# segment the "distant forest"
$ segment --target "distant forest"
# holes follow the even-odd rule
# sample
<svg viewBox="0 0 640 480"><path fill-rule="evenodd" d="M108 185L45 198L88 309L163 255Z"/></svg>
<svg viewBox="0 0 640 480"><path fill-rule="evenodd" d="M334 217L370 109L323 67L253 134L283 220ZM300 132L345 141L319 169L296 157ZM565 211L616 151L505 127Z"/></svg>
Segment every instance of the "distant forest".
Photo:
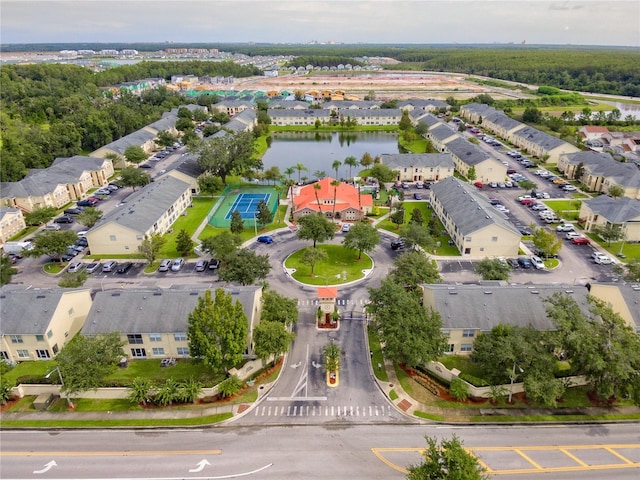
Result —
<svg viewBox="0 0 640 480"><path fill-rule="evenodd" d="M374 44L311 45L249 44L197 44L175 43L170 44L134 43L130 44L51 44L1 45L2 51L55 51L81 48L98 50L108 48L118 49L129 48L144 52L158 51L167 48L216 48L222 51L250 55L290 55L307 57L305 64L317 64L313 57L339 57L355 59L365 57L390 57L403 63L383 67L391 69L465 73L536 85L548 85L570 90L640 97L640 49L629 47L511 45L458 45ZM299 61L291 64L298 66Z"/></svg>
<svg viewBox="0 0 640 480"><path fill-rule="evenodd" d="M245 77L258 73L253 66L240 66L230 61L220 62L142 62L97 73L81 66L60 64L5 65L0 68L0 132L2 136L0 171L0 181L18 181L32 168L46 168L58 157L67 157L90 152L133 132L161 118L162 114L180 105L194 102L164 88L150 90L137 97L125 92L115 97L101 87L152 77L169 79L174 74L184 74Z"/></svg>

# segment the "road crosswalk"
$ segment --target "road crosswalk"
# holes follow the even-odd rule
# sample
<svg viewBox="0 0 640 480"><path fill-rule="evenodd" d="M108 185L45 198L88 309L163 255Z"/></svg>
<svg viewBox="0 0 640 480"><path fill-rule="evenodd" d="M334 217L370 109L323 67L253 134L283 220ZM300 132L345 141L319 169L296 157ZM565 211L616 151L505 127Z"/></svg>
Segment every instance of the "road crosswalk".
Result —
<svg viewBox="0 0 640 480"><path fill-rule="evenodd" d="M364 406L354 405L341 406L327 405L322 406L312 405L288 405L284 406L270 405L261 405L256 407L254 415L257 417L326 417L331 418L354 417L385 417L391 415L391 407L388 405L368 405Z"/></svg>
<svg viewBox="0 0 640 480"><path fill-rule="evenodd" d="M354 308L358 307L363 308L368 302L368 300L362 299L357 300L349 299L345 299L337 298L336 301L336 305L341 306L350 306ZM319 300L315 299L304 299L302 300L298 300L298 307L315 306L319 305Z"/></svg>

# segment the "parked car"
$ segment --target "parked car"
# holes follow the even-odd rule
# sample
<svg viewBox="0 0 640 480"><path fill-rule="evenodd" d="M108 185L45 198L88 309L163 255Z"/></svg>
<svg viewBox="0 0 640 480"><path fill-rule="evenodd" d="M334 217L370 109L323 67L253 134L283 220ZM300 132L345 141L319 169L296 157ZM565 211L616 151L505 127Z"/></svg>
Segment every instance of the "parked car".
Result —
<svg viewBox="0 0 640 480"><path fill-rule="evenodd" d="M517 259L513 258L509 259L507 259L508 264L510 265L512 269L515 269L520 267L520 265Z"/></svg>
<svg viewBox="0 0 640 480"><path fill-rule="evenodd" d="M174 259L172 264L171 267L171 271L177 272L178 271L184 266L185 260L182 258L178 258Z"/></svg>
<svg viewBox="0 0 640 480"><path fill-rule="evenodd" d="M149 169L153 168L153 166L149 164L145 163L141 164L140 164L138 168L145 169Z"/></svg>
<svg viewBox="0 0 640 480"><path fill-rule="evenodd" d="M258 243L271 244L273 243L273 239L272 237L268 235L263 235L265 236L260 236L256 239Z"/></svg>
<svg viewBox="0 0 640 480"><path fill-rule="evenodd" d="M494 206L496 205L500 205L501 203L501 201L499 199L495 198L489 198L489 203Z"/></svg>
<svg viewBox="0 0 640 480"><path fill-rule="evenodd" d="M78 215L82 213L83 213L84 209L81 207L73 207L71 208L65 209L63 213L66 215Z"/></svg>
<svg viewBox="0 0 640 480"><path fill-rule="evenodd" d="M120 274L124 274L126 273L132 268L133 264L132 262L127 262L120 264L117 268L116 273Z"/></svg>
<svg viewBox="0 0 640 480"><path fill-rule="evenodd" d="M82 230L77 232L78 237L85 237L87 233L87 230Z"/></svg>
<svg viewBox="0 0 640 480"><path fill-rule="evenodd" d="M117 262L115 261L106 261L102 266L102 272L111 272L115 270L117 266Z"/></svg>
<svg viewBox="0 0 640 480"><path fill-rule="evenodd" d="M562 189L566 192L570 192L577 191L577 188L574 186L569 184L562 187Z"/></svg>
<svg viewBox="0 0 640 480"><path fill-rule="evenodd" d="M577 245L590 245L590 240L585 237L581 236L580 237L574 238L570 241L574 244Z"/></svg>
<svg viewBox="0 0 640 480"><path fill-rule="evenodd" d="M421 200L423 199L423 195L420 193L414 193L414 199L417 200Z"/></svg>
<svg viewBox="0 0 640 480"><path fill-rule="evenodd" d="M391 242L391 248L392 250L396 250L405 248L405 244L404 241L400 240L395 240Z"/></svg>
<svg viewBox="0 0 640 480"><path fill-rule="evenodd" d="M556 229L557 232L565 232L574 231L575 229L574 224L564 223L562 224L557 226Z"/></svg>
<svg viewBox="0 0 640 480"><path fill-rule="evenodd" d="M199 260L196 264L194 270L197 272L202 272L206 270L209 263L207 260Z"/></svg>
<svg viewBox="0 0 640 480"><path fill-rule="evenodd" d="M169 259L165 259L161 261L159 266L158 269L159 272L168 272L171 267L172 261Z"/></svg>
<svg viewBox="0 0 640 480"><path fill-rule="evenodd" d="M99 195L109 195L113 192L107 188L101 188L94 192L94 194Z"/></svg>
<svg viewBox="0 0 640 480"><path fill-rule="evenodd" d="M531 209L535 211L540 211L547 210L547 208L544 204L540 203L536 203L536 204L531 205Z"/></svg>
<svg viewBox="0 0 640 480"><path fill-rule="evenodd" d="M220 260L216 259L211 259L208 266L209 270L214 270L220 267Z"/></svg>
<svg viewBox="0 0 640 480"><path fill-rule="evenodd" d="M53 224L48 225L43 229L45 230L52 231L56 231L60 230L61 226L55 223Z"/></svg>
<svg viewBox="0 0 640 480"><path fill-rule="evenodd" d="M565 236L566 239L571 240L575 238L578 238L583 236L577 232L573 231L569 231Z"/></svg>
<svg viewBox="0 0 640 480"><path fill-rule="evenodd" d="M94 202L91 201L87 199L83 199L85 200L79 200L76 204L80 207L92 207L95 205Z"/></svg>
<svg viewBox="0 0 640 480"><path fill-rule="evenodd" d="M601 254L594 259L595 264L605 265L612 264L613 260L609 257L603 254Z"/></svg>
<svg viewBox="0 0 640 480"><path fill-rule="evenodd" d="M533 264L529 258L525 257L518 257L518 262L521 268L528 269L533 267Z"/></svg>
<svg viewBox="0 0 640 480"><path fill-rule="evenodd" d="M74 222L74 221L73 217L66 215L64 215L55 219L54 218L54 222L59 224L64 223L65 223L69 224Z"/></svg>
<svg viewBox="0 0 640 480"><path fill-rule="evenodd" d="M558 258L558 255L556 254L547 253L547 252L537 249L534 252L535 255L543 259L556 258Z"/></svg>
<svg viewBox="0 0 640 480"><path fill-rule="evenodd" d="M87 263L86 269L87 273L93 273L98 270L101 266L100 262L92 262L88 264Z"/></svg>
<svg viewBox="0 0 640 480"><path fill-rule="evenodd" d="M75 273L80 271L84 268L85 264L81 262L74 262L68 265L67 271L70 273Z"/></svg>
<svg viewBox="0 0 640 480"><path fill-rule="evenodd" d="M533 255L531 258L531 262L535 268L539 270L541 269L545 269L545 267L544 263L542 259L536 255Z"/></svg>
<svg viewBox="0 0 640 480"><path fill-rule="evenodd" d="M352 225L348 223L344 223L341 228L341 231L345 233L350 231L351 226Z"/></svg>

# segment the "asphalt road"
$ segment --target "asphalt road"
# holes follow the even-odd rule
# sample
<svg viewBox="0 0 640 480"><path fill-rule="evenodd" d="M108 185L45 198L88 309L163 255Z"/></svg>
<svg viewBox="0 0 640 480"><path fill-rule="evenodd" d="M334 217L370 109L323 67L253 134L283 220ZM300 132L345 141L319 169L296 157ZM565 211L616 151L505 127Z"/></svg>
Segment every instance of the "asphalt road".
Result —
<svg viewBox="0 0 640 480"><path fill-rule="evenodd" d="M637 479L640 474L640 440L637 425L537 426L533 427L487 426L479 428L425 425L334 425L326 426L217 427L205 429L114 431L97 430L81 431L0 431L2 474L4 480L37 478L58 479L214 479L244 476L261 480L306 479L399 480L405 478L404 467L420 462L420 450L425 446L424 435L449 438L454 434L495 473L506 479L535 480L542 478L558 479Z"/></svg>

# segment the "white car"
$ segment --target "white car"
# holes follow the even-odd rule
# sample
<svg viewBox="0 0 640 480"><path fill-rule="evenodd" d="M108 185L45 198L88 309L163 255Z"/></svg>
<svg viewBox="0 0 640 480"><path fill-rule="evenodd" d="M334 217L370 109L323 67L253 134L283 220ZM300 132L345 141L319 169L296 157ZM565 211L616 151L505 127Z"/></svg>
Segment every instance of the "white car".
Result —
<svg viewBox="0 0 640 480"><path fill-rule="evenodd" d="M74 263L70 263L67 269L68 273L75 273L81 271L85 266L85 264L81 262L72 262Z"/></svg>
<svg viewBox="0 0 640 480"><path fill-rule="evenodd" d="M582 235L577 232L573 231L569 231L565 236L566 239L569 240L573 240L571 239L582 237Z"/></svg>
<svg viewBox="0 0 640 480"><path fill-rule="evenodd" d="M608 265L613 263L613 260L609 257L605 255L601 254L594 259L594 262L597 264L604 265Z"/></svg>
<svg viewBox="0 0 640 480"><path fill-rule="evenodd" d="M556 228L556 231L559 232L565 232L574 231L575 229L574 225L573 224L565 223L560 225L559 224Z"/></svg>
<svg viewBox="0 0 640 480"><path fill-rule="evenodd" d="M510 213L510 210L502 205L498 204L499 205L494 205L494 209L495 208L500 211L506 214Z"/></svg>
<svg viewBox="0 0 640 480"><path fill-rule="evenodd" d="M350 231L351 225L352 224L346 223L342 225L341 231L345 233Z"/></svg>
<svg viewBox="0 0 640 480"><path fill-rule="evenodd" d="M565 186L561 188L566 192L570 192L577 191L577 189L575 186L571 185L565 185Z"/></svg>
<svg viewBox="0 0 640 480"><path fill-rule="evenodd" d="M541 258L535 255L534 254L531 258L531 262L536 269L545 269L545 267L544 263Z"/></svg>
<svg viewBox="0 0 640 480"><path fill-rule="evenodd" d="M184 266L185 260L182 258L178 258L174 259L172 264L171 267L171 271L172 271L176 272L182 270L180 269Z"/></svg>
<svg viewBox="0 0 640 480"><path fill-rule="evenodd" d="M531 208L532 210L537 211L541 211L549 209L543 204L541 203L535 203Z"/></svg>

